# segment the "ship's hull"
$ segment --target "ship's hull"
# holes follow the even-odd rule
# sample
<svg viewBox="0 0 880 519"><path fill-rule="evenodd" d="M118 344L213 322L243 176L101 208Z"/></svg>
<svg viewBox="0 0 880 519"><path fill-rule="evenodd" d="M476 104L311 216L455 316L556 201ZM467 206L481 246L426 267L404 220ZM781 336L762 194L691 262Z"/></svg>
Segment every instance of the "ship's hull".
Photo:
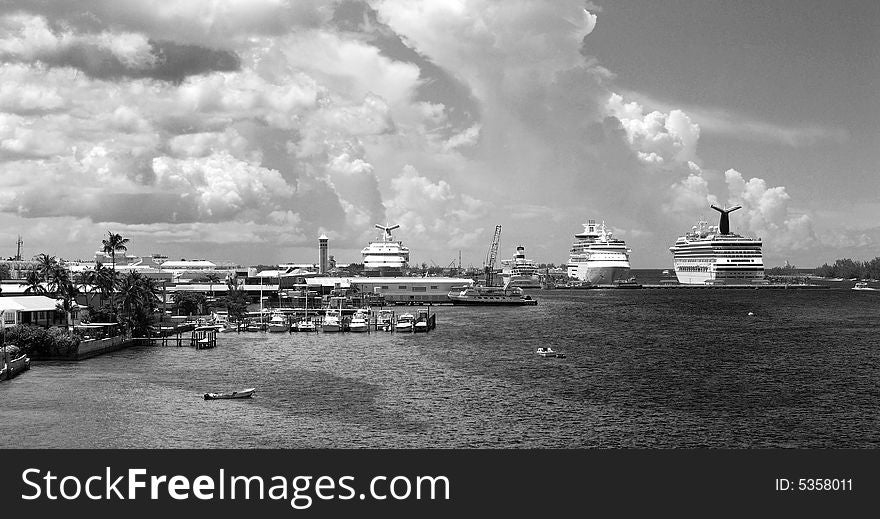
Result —
<svg viewBox="0 0 880 519"><path fill-rule="evenodd" d="M598 285L609 285L629 278L630 269L629 265L622 262L616 265L592 265L588 262L569 266L569 276L581 281Z"/></svg>
<svg viewBox="0 0 880 519"><path fill-rule="evenodd" d="M525 289L541 289L541 284L540 279L536 276L529 276L513 275L515 276L503 277L506 285L510 287L517 287Z"/></svg>
<svg viewBox="0 0 880 519"><path fill-rule="evenodd" d="M514 298L494 300L484 300L468 298L452 298L451 300L453 305L470 305L493 306L525 306L536 305L537 301L533 299L528 300L519 298Z"/></svg>
<svg viewBox="0 0 880 519"><path fill-rule="evenodd" d="M695 259L692 257L686 256L682 258L676 257L674 261L675 273L680 284L693 285L719 284L730 285L751 285L762 282L765 278L763 263L759 257L752 259L704 258Z"/></svg>

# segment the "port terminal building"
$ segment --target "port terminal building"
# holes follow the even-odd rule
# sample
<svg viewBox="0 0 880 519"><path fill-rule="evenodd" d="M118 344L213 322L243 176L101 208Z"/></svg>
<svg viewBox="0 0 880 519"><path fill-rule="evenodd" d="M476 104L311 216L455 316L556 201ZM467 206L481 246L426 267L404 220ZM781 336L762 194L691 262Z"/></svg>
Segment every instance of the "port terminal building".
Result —
<svg viewBox="0 0 880 519"><path fill-rule="evenodd" d="M313 277L305 279L309 289L322 293L326 293L334 289L354 289L366 294L382 295L387 304L437 304L450 302L447 295L454 287L472 286L475 282L471 279L446 277L370 277Z"/></svg>

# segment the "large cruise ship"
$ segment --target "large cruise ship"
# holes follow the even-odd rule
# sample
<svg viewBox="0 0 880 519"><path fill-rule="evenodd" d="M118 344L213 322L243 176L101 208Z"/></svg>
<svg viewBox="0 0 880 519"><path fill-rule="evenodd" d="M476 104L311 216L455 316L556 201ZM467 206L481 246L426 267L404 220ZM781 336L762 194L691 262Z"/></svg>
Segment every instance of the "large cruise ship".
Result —
<svg viewBox="0 0 880 519"><path fill-rule="evenodd" d="M587 283L604 285L627 279L630 271L629 255L630 251L623 240L614 239L603 223L599 225L592 219L584 224L584 231L575 235L575 240L572 245L567 270L568 276Z"/></svg>
<svg viewBox="0 0 880 519"><path fill-rule="evenodd" d="M502 276L505 286L525 288L541 288L540 277L538 273L538 268L534 261L526 258L523 246L517 246L515 256L511 259L501 261L502 267Z"/></svg>
<svg viewBox="0 0 880 519"><path fill-rule="evenodd" d="M709 226L707 222L701 221L688 233L678 238L675 244L670 249L673 255L674 268L678 281L683 284L699 285L712 284L751 284L764 280L764 270L761 239L743 236L729 231L729 214L742 206L736 206L725 210L713 205L711 207L721 213L719 226Z"/></svg>
<svg viewBox="0 0 880 519"><path fill-rule="evenodd" d="M377 241L372 241L362 251L365 276L398 276L402 274L402 269L409 263L409 249L403 246L401 241L393 241L392 231L400 227L399 225L383 226L378 224L374 226L381 231Z"/></svg>

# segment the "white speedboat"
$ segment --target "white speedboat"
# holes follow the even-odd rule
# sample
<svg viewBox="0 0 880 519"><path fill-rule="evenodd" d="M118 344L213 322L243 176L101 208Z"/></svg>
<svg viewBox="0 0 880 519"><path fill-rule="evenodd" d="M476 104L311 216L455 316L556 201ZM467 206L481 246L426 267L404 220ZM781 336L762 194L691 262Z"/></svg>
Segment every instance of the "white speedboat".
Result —
<svg viewBox="0 0 880 519"><path fill-rule="evenodd" d="M367 314L364 310L358 310L352 318L349 324L349 331L359 333L367 332L369 326Z"/></svg>
<svg viewBox="0 0 880 519"><path fill-rule="evenodd" d="M285 317L280 313L274 313L268 324L268 331L277 333L280 332L290 332L290 326Z"/></svg>
<svg viewBox="0 0 880 519"><path fill-rule="evenodd" d="M564 358L565 354L556 351L549 347L537 347L536 354L542 357L547 357Z"/></svg>
<svg viewBox="0 0 880 519"><path fill-rule="evenodd" d="M872 287L870 287L867 282L857 282L853 288L852 290L871 291L876 291L879 289Z"/></svg>
<svg viewBox="0 0 880 519"><path fill-rule="evenodd" d="M415 316L410 313L404 313L398 317L397 321L395 325L395 331L400 332L406 332L413 331L414 324L415 320Z"/></svg>
<svg viewBox="0 0 880 519"><path fill-rule="evenodd" d="M321 324L321 328L323 332L338 332L342 331L342 318L341 311L339 310L328 309L323 318Z"/></svg>

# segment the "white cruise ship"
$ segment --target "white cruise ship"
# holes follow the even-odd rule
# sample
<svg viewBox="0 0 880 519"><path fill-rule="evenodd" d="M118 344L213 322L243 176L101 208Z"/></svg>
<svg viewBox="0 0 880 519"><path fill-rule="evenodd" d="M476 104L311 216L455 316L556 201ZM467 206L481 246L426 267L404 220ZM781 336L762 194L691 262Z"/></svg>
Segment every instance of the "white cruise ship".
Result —
<svg viewBox="0 0 880 519"><path fill-rule="evenodd" d="M575 240L572 245L567 269L568 277L589 283L605 285L627 279L630 271L629 255L630 251L623 240L614 239L603 223L599 225L592 219L584 224L584 231L575 235Z"/></svg>
<svg viewBox="0 0 880 519"><path fill-rule="evenodd" d="M362 251L365 275L370 276L389 276L400 275L403 268L407 266L409 259L409 249L403 246L401 241L393 241L392 231L400 227L399 225L385 226L378 225L374 225L381 231L378 241L372 241Z"/></svg>
<svg viewBox="0 0 880 519"><path fill-rule="evenodd" d="M679 283L695 285L716 284L753 284L764 280L764 270L761 239L742 236L729 231L729 213L739 209L740 205L726 210L713 205L711 207L721 213L720 226L709 226L706 221L701 221L688 233L678 238L676 242L670 249L672 253L675 272Z"/></svg>
<svg viewBox="0 0 880 519"><path fill-rule="evenodd" d="M517 246L515 256L511 259L501 261L502 267L502 276L505 286L525 288L541 288L540 277L538 273L538 268L534 261L526 258L523 246Z"/></svg>

